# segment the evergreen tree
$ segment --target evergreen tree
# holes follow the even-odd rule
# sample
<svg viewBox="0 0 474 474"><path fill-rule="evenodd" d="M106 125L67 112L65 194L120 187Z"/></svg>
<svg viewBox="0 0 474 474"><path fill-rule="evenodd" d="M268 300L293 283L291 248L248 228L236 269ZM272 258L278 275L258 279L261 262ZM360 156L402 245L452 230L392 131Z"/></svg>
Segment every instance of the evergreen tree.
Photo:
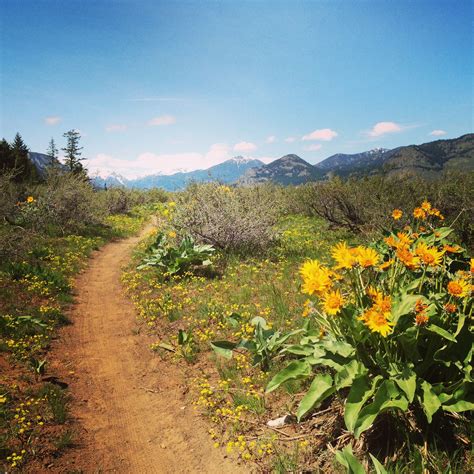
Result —
<svg viewBox="0 0 474 474"><path fill-rule="evenodd" d="M8 142L4 139L0 143L0 174L6 173L14 169L15 163L14 157L10 146Z"/></svg>
<svg viewBox="0 0 474 474"><path fill-rule="evenodd" d="M38 174L35 166L30 160L28 156L29 150L18 132L10 146L10 150L12 155L13 167L15 174L15 181L19 182L28 181L32 181L38 179Z"/></svg>
<svg viewBox="0 0 474 474"><path fill-rule="evenodd" d="M53 159L57 159L58 157L58 150L55 143L54 138L51 138L47 151L47 155L51 156Z"/></svg>
<svg viewBox="0 0 474 474"><path fill-rule="evenodd" d="M73 129L67 132L63 135L67 140L67 146L61 150L65 152L65 164L70 171L76 174L81 174L86 175L86 171L83 166L81 162L85 159L81 157L81 150L84 148L79 146L80 134L78 131Z"/></svg>

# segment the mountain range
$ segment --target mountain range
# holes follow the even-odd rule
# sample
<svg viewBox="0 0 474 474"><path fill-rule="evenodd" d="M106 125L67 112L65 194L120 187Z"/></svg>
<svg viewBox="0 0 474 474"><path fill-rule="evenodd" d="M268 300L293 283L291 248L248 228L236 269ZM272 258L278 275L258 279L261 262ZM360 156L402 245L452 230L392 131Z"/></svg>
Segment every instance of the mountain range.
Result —
<svg viewBox="0 0 474 474"><path fill-rule="evenodd" d="M431 176L444 170L455 169L469 171L474 170L474 134L467 134L455 139L439 140L419 145L411 145L390 149L378 148L355 154L335 154L314 165L309 164L296 155L287 155L267 165L252 169L239 179L239 184L248 185L269 181L282 184L299 184L304 182L325 179L335 176L347 177L351 176L356 177L378 174L405 176L416 174Z"/></svg>
<svg viewBox="0 0 474 474"><path fill-rule="evenodd" d="M404 146L393 149L377 148L357 154L335 154L314 165L293 154L286 155L268 164L259 160L238 156L207 169L188 172L180 172L170 175L156 174L134 179L127 179L116 173L104 176L93 176L92 181L95 186L100 188L118 186L143 189L159 187L169 191L181 190L192 181L203 182L216 181L227 184L248 185L265 182L273 182L285 185L295 185L307 182L327 179L333 176L347 177L351 176L358 177L377 174L405 176L416 174L431 176L444 170L455 169L470 171L474 170L474 134L470 133L454 139L439 140L419 145ZM29 153L30 158L43 176L48 166L63 166L49 156L39 153Z"/></svg>
<svg viewBox="0 0 474 474"><path fill-rule="evenodd" d="M98 176L93 178L93 183L98 187L124 186L132 188L147 189L159 187L169 191L174 191L182 189L192 182L203 182L216 181L227 184L231 184L237 181L249 170L263 165L263 162L257 159L245 158L241 156L237 156L207 169L187 172L180 172L169 175L155 174L129 180L115 173L102 177Z"/></svg>

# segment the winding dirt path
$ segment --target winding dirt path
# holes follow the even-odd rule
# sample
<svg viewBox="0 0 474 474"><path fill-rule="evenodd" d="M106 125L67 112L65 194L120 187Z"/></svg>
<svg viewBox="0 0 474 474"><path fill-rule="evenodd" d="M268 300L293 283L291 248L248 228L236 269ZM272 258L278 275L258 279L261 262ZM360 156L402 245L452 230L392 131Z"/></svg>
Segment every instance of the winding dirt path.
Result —
<svg viewBox="0 0 474 474"><path fill-rule="evenodd" d="M222 451L213 447L205 425L192 406L186 406L181 376L174 368L151 353L145 336L136 333L136 315L133 305L125 296L120 282L121 268L128 260L132 249L140 237L135 237L106 245L93 257L87 269L78 277L76 285L77 298L71 314L73 324L65 329L54 351L59 358L58 369L71 371L67 378L72 396L72 416L81 426L80 446L54 466L59 472L80 471L86 473L107 472L130 473L234 473L247 472L225 456Z"/></svg>

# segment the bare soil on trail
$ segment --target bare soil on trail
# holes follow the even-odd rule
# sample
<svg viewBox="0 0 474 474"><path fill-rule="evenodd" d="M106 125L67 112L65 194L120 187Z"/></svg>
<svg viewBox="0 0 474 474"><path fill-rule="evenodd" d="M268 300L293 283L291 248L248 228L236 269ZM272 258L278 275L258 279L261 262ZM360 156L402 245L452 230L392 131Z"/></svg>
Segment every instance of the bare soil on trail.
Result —
<svg viewBox="0 0 474 474"><path fill-rule="evenodd" d="M88 267L76 280L76 301L70 313L72 325L65 327L53 348L52 359L56 361L52 368L69 383L71 398L71 414L74 427L79 427L77 446L47 466L47 472L122 473L232 473L250 472L225 456L222 450L214 448L207 431L208 427L186 400L182 373L171 364L152 354L148 346L149 340L137 330L136 314L133 305L124 294L120 279L122 266L127 263L138 237L107 244L95 254Z"/></svg>

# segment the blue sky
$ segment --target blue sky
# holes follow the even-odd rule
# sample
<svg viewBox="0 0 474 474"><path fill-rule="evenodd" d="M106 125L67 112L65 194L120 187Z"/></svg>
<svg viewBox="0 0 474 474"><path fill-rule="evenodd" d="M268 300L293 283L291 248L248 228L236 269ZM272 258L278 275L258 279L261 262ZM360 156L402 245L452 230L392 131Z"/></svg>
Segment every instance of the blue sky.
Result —
<svg viewBox="0 0 474 474"><path fill-rule="evenodd" d="M204 168L239 154L270 160L294 152L313 164L337 152L354 153L377 147L391 147L455 137L473 130L473 73L472 2L466 1L211 1L51 0L1 0L0 5L1 22L1 90L0 135L10 140L18 130L32 151L45 152L51 136L64 147L63 132L73 128L80 130L89 170L116 171L130 177L154 172Z"/></svg>

